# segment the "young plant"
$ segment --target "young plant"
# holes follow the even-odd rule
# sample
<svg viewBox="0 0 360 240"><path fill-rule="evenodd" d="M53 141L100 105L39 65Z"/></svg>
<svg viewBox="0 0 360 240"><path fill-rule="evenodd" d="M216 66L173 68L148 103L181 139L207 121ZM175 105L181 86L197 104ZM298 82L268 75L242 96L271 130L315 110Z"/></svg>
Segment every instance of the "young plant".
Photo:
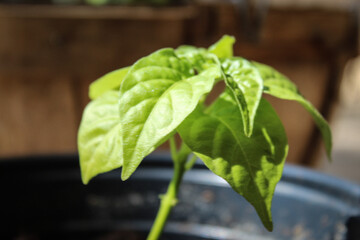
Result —
<svg viewBox="0 0 360 240"><path fill-rule="evenodd" d="M272 232L271 202L276 185L281 177L284 163L288 150L287 138L282 124L272 106L261 96L265 93L282 99L298 101L310 113L321 132L329 158L331 151L331 134L328 124L316 109L299 92L295 85L284 76L271 67L239 57L234 57L232 49L235 39L229 36L225 36L208 49L183 46L176 49L167 48L159 50L139 60L131 66L111 72L91 84L89 94L92 101L85 109L79 131L78 142L82 179L84 184L98 174L122 167L121 180L127 180L137 168L143 159L165 141L169 141L174 165L174 174L167 191L162 197L159 211L148 239L158 239L171 210L176 204L176 198L183 175L190 168L197 156L213 172L228 182L233 189L252 204L266 228ZM225 89L209 107L203 103L217 81L224 81L226 85ZM174 134L179 134L182 142L178 151L174 138Z"/></svg>

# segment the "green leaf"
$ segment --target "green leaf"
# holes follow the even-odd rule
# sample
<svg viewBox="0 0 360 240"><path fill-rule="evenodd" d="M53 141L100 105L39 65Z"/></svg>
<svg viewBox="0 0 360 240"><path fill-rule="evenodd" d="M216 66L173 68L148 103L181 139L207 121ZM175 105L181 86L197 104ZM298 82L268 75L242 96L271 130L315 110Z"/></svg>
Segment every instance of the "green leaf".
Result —
<svg viewBox="0 0 360 240"><path fill-rule="evenodd" d="M97 98L106 92L110 90L114 90L119 88L122 81L126 75L130 68L131 67L126 67L111 72L96 80L92 83L91 84L89 88L89 96L91 100L93 100Z"/></svg>
<svg viewBox="0 0 360 240"><path fill-rule="evenodd" d="M220 40L211 46L209 48L209 52L215 54L217 57L222 58L228 58L233 57L233 45L235 42L235 38L231 36L225 35L220 39Z"/></svg>
<svg viewBox="0 0 360 240"><path fill-rule="evenodd" d="M121 128L118 105L119 95L118 91L108 91L92 102L90 102L84 111L78 134L78 145L82 179L84 184L86 184L95 176L101 173L109 171L122 166L122 149Z"/></svg>
<svg viewBox="0 0 360 240"><path fill-rule="evenodd" d="M206 49L202 48L198 48L191 46L184 45L179 47L175 50L175 54L180 58L185 60L189 62L192 67L196 70L196 72L200 73L205 70L211 67L215 64L213 57L213 55L209 53Z"/></svg>
<svg viewBox="0 0 360 240"><path fill-rule="evenodd" d="M242 117L244 125L244 131L246 136L250 137L252 133L253 129L255 115L262 96L263 88L263 81L256 67L253 66L250 62L245 59L238 57L235 58L227 59L222 64L225 75L224 78L227 86L231 91L235 98L240 110Z"/></svg>
<svg viewBox="0 0 360 240"><path fill-rule="evenodd" d="M123 129L122 137L124 146L123 155L124 162L122 172L122 179L125 180L134 172L144 157L150 153L159 145L169 137L183 120L194 110L201 97L212 89L214 82L214 76L218 74L219 68L215 65L198 75L193 76L193 70L190 64L186 61L177 57L173 49L162 49L146 57L141 59L133 65L123 82L120 89L121 96L120 101L120 116Z"/></svg>
<svg viewBox="0 0 360 240"><path fill-rule="evenodd" d="M235 101L231 98L229 94L223 94L211 107L207 113L197 109L181 124L178 130L182 139L193 152L201 159L210 170L227 181L234 190L244 197L254 206L264 225L268 230L272 230L271 204L276 184L280 180L288 148L286 135L283 127L277 115L271 106L266 100L262 99L259 106L255 119L253 133L250 138L246 137L243 131L242 118Z"/></svg>
<svg viewBox="0 0 360 240"><path fill-rule="evenodd" d="M296 86L287 78L272 68L266 65L254 62L253 64L258 68L264 82L264 92L273 96L277 97L281 99L292 100L299 102L310 114L314 120L322 135L323 140L325 144L326 152L329 159L331 160L332 139L331 130L327 122L323 117L309 101L304 98L298 90Z"/></svg>

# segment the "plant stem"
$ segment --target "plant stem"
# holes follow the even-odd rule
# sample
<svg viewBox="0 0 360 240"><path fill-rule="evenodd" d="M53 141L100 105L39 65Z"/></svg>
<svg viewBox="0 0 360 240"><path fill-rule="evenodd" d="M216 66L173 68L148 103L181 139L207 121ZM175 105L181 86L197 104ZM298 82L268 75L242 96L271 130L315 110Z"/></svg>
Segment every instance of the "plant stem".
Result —
<svg viewBox="0 0 360 240"><path fill-rule="evenodd" d="M179 188L183 175L186 171L185 166L188 156L190 152L189 148L184 144L182 144L181 149L176 154L176 146L173 137L169 139L170 141L172 156L174 164L174 172L173 177L168 187L166 194L161 196L161 203L155 221L147 238L147 240L158 240L161 235L164 228L169 215L172 209L177 203L177 195Z"/></svg>
<svg viewBox="0 0 360 240"><path fill-rule="evenodd" d="M195 163L197 159L197 157L198 156L194 155L186 162L185 166L185 170L187 171L191 169Z"/></svg>

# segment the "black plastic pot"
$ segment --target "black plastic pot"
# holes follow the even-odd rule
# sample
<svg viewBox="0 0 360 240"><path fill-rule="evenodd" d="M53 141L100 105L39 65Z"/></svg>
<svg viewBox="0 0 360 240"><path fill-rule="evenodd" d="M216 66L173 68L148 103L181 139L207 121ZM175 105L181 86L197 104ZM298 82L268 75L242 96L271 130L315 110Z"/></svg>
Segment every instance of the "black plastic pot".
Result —
<svg viewBox="0 0 360 240"><path fill-rule="evenodd" d="M120 181L120 171L118 170L99 176L85 186L81 183L77 156L37 157L0 160L0 214L1 218L0 239L134 239L144 239L152 223L159 204L158 195L165 191L172 174L172 164L167 155L152 155L146 159L132 177L126 182ZM274 231L270 233L264 229L254 210L242 197L238 195L222 180L206 169L199 163L194 169L186 174L179 197L179 203L172 213L162 239L186 239L190 240L207 239L327 239L360 239L360 187L347 182L300 168L287 166L284 171L282 181L278 184L273 202Z"/></svg>

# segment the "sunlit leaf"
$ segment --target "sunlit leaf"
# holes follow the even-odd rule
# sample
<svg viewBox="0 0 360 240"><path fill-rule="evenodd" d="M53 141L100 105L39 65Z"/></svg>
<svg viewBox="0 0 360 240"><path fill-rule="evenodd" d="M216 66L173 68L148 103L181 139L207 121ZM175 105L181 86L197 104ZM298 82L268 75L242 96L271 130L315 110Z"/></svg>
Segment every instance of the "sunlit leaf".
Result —
<svg viewBox="0 0 360 240"><path fill-rule="evenodd" d="M254 67L248 60L241 58L237 57L235 58L230 58L225 60L222 65L224 70L225 76L224 76L226 84L231 91L235 98L240 111L242 116L243 122L244 131L246 136L251 136L253 128L255 115L262 95L263 89L263 81L256 67Z"/></svg>
<svg viewBox="0 0 360 240"><path fill-rule="evenodd" d="M197 75L193 75L191 65L187 62L177 57L173 49L162 49L142 59L135 63L124 80L120 92L121 96L120 101L120 116L123 129L122 135L124 148L123 153L124 161L122 175L122 179L126 180L136 169L145 156L152 152L158 145L162 143L195 108L201 97L212 89L215 77L220 69L216 65Z"/></svg>
<svg viewBox="0 0 360 240"><path fill-rule="evenodd" d="M119 94L117 91L108 91L100 97L90 103L84 111L78 134L78 146L83 183L87 184L91 178L101 173L109 171L122 166L122 138L120 137L122 132L120 123L118 106Z"/></svg>
<svg viewBox="0 0 360 240"><path fill-rule="evenodd" d="M220 40L211 46L209 48L209 52L215 54L217 57L222 58L228 58L233 57L233 46L235 42L235 38L231 36L225 35L220 39Z"/></svg>
<svg viewBox="0 0 360 240"><path fill-rule="evenodd" d="M206 114L200 110L195 111L180 125L179 130L182 139L197 156L204 161L205 165L213 172L227 181L236 192L243 196L254 206L264 225L268 230L272 230L271 204L276 184L277 184L281 177L284 163L288 149L287 140L284 129L277 115L270 105L266 100L262 99L257 112L252 137L246 137L243 131L242 118L235 101L228 94L223 94L214 104Z"/></svg>

